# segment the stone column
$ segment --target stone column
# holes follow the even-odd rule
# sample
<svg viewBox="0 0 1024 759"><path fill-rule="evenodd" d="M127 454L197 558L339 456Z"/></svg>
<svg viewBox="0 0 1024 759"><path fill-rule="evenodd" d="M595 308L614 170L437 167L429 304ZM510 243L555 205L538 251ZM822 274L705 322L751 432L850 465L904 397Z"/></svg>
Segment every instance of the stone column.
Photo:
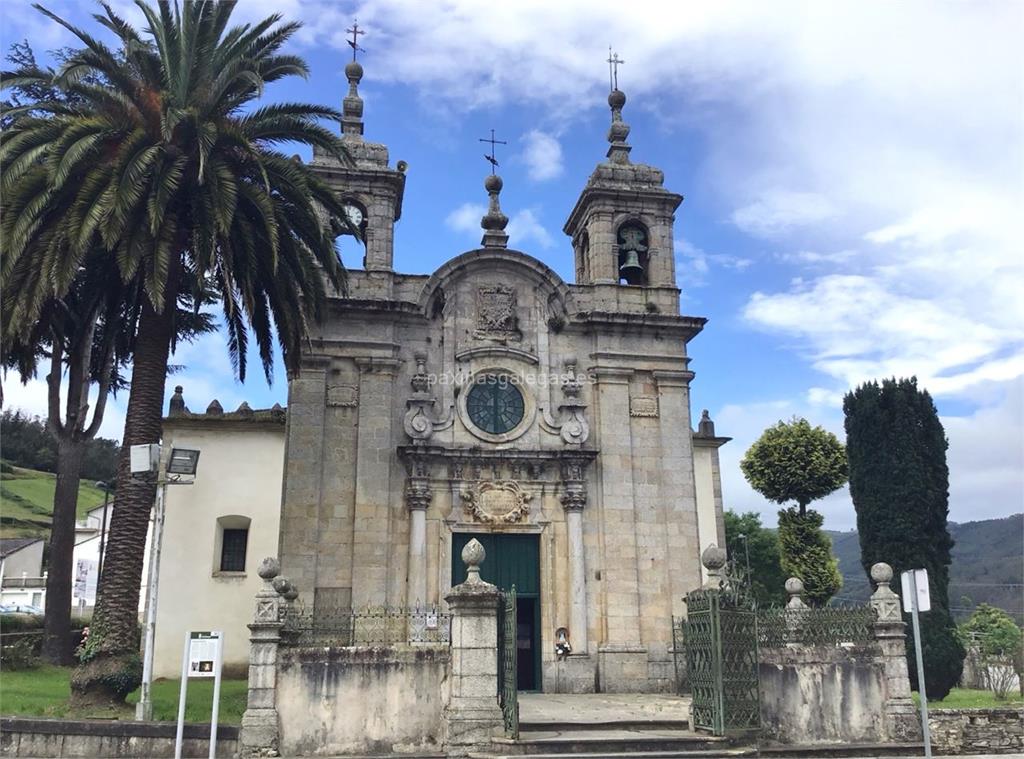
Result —
<svg viewBox="0 0 1024 759"><path fill-rule="evenodd" d="M279 757L279 717L276 707L276 680L278 647L281 639L283 600L277 588L294 593L287 581L279 577L280 565L278 559L267 557L261 563L257 572L264 581L264 586L256 595L254 620L248 626L250 630L250 645L247 708L242 716L239 740L239 752L242 757Z"/></svg>
<svg viewBox="0 0 1024 759"><path fill-rule="evenodd" d="M467 567L467 580L453 589L446 597L451 615L451 659L452 663L450 695L445 711L448 739L448 756L462 757L489 745L491 738L504 724L497 700L498 678L498 608L500 593L497 587L480 579L479 566L486 556L482 545L474 538L463 549L462 558Z"/></svg>
<svg viewBox="0 0 1024 759"><path fill-rule="evenodd" d="M581 462L570 460L563 467L563 475L565 490L560 498L565 510L568 546L570 601L570 640L573 654L581 655L587 653L588 641L588 620L586 586L585 555L582 518L587 499L586 486L583 480L583 467Z"/></svg>
<svg viewBox="0 0 1024 759"><path fill-rule="evenodd" d="M870 574L877 587L869 602L876 612L875 635L879 650L879 657L884 667L887 692L885 707L885 725L889 740L895 742L908 742L921 740L921 728L911 696L911 689L906 658L905 636L900 599L889 587L893 574L892 566L880 562L872 566Z"/></svg>
<svg viewBox="0 0 1024 759"><path fill-rule="evenodd" d="M426 511L431 501L431 495L425 462L420 457L410 458L409 464L410 474L406 484L405 499L410 518L407 598L407 606L430 605L426 596L427 580Z"/></svg>

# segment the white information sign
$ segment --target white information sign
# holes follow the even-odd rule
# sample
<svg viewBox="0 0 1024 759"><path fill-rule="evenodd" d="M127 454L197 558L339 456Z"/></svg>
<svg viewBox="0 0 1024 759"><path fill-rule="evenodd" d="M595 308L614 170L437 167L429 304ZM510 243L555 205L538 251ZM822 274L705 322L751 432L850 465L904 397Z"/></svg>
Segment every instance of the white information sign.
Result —
<svg viewBox="0 0 1024 759"><path fill-rule="evenodd" d="M182 759L183 734L188 681L194 678L214 678L213 699L211 714L211 731L209 745L209 759L215 759L217 729L218 723L222 663L223 659L223 633L219 631L188 631L185 636L175 747L175 759Z"/></svg>
<svg viewBox="0 0 1024 759"><path fill-rule="evenodd" d="M218 649L221 645L221 632L194 631L189 634L188 659L188 678L210 678L215 677L215 664L217 660Z"/></svg>
<svg viewBox="0 0 1024 759"><path fill-rule="evenodd" d="M98 568L98 561L90 559L79 559L76 563L75 576L73 588L73 597L88 602L95 602Z"/></svg>
<svg viewBox="0 0 1024 759"><path fill-rule="evenodd" d="M921 612L930 611L930 599L928 577L926 569L905 570L901 576L902 597L907 611L912 611L911 603L916 604L917 611Z"/></svg>

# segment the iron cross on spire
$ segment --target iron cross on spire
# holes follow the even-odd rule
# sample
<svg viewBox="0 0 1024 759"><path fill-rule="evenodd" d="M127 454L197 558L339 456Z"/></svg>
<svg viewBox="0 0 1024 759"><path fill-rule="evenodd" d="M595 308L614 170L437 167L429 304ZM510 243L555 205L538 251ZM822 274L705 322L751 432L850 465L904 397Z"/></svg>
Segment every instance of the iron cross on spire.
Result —
<svg viewBox="0 0 1024 759"><path fill-rule="evenodd" d="M365 49L358 45L358 36L366 33L358 27L357 19L355 19L352 27L346 30L347 33L352 35L352 40L347 40L347 44L352 48L353 54L353 61L356 61L357 52L365 52Z"/></svg>
<svg viewBox="0 0 1024 759"><path fill-rule="evenodd" d="M609 46L609 57L607 61L609 64L609 79L610 89L613 91L618 89L617 78L617 70L619 65L625 63L624 59L620 59L617 52L613 54L611 46Z"/></svg>
<svg viewBox="0 0 1024 759"><path fill-rule="evenodd" d="M490 154L485 154L485 158L489 161L492 167L492 174L496 173L495 169L499 166L499 164L495 156L495 148L496 144L506 145L508 142L495 139L495 131L492 127L490 138L480 138L479 141L489 143L491 146L491 150Z"/></svg>

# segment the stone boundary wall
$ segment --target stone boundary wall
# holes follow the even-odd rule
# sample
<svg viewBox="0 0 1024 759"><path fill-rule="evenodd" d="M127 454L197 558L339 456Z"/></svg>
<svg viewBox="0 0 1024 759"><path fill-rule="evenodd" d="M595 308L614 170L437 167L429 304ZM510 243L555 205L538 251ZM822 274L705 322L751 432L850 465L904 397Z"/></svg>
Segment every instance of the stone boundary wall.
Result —
<svg viewBox="0 0 1024 759"><path fill-rule="evenodd" d="M759 667L762 723L765 738L773 742L806 745L816 744L883 743L889 740L886 727L885 704L887 696L885 668L873 646L795 646L761 650Z"/></svg>
<svg viewBox="0 0 1024 759"><path fill-rule="evenodd" d="M0 721L0 757L29 757L41 759L55 759L63 757L108 757L114 759L160 759L174 757L176 723L161 722L109 721L3 717ZM208 757L210 724L186 724L184 730L183 757ZM237 752L238 727L234 726L218 725L217 756L231 757Z"/></svg>
<svg viewBox="0 0 1024 759"><path fill-rule="evenodd" d="M438 752L445 743L445 708L450 679L451 654L447 645L424 644L411 646L379 647L303 647L281 646L277 652L276 703L279 720L281 755L288 756Z"/></svg>
<svg viewBox="0 0 1024 759"><path fill-rule="evenodd" d="M988 709L929 709L929 723L933 745L937 752L949 755L972 754L1013 754L1024 752L1024 710L1019 707L1005 707Z"/></svg>

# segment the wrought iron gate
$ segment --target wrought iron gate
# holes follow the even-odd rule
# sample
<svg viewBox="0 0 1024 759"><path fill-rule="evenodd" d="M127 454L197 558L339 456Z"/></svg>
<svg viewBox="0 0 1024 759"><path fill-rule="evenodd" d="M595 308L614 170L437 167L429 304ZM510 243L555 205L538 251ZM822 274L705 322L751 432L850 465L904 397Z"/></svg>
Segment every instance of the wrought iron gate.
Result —
<svg viewBox="0 0 1024 759"><path fill-rule="evenodd" d="M517 617L516 592L514 584L509 591L502 593L498 630L498 698L503 717L505 731L507 736L514 739L519 738L519 718L517 668Z"/></svg>
<svg viewBox="0 0 1024 759"><path fill-rule="evenodd" d="M715 736L759 730L760 724L757 621L754 603L740 587L727 584L721 588L703 588L689 593L686 598L688 612L685 628L686 670L692 694L693 727L711 730Z"/></svg>

